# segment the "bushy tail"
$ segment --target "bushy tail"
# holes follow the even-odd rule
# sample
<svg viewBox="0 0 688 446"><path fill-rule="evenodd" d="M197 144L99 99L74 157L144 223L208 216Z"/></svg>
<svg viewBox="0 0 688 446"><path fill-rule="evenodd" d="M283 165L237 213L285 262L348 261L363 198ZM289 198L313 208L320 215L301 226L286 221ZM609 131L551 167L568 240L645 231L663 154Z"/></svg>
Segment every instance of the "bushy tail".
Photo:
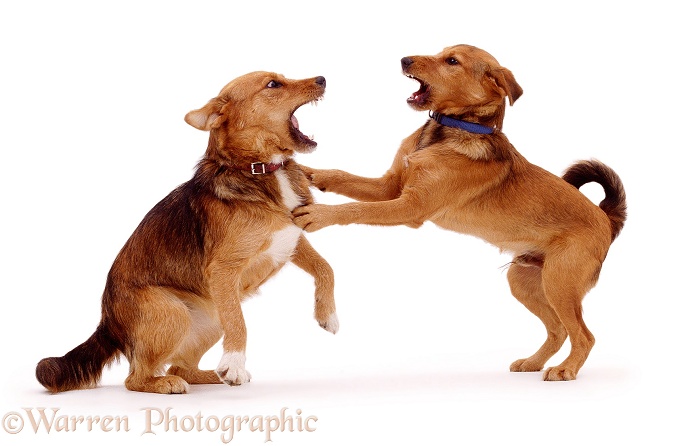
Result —
<svg viewBox="0 0 688 446"><path fill-rule="evenodd" d="M605 198L599 205L602 210L607 214L610 220L612 229L612 241L617 237L623 227L627 217L626 200L626 196L624 188L620 178L610 167L596 160L591 160L587 161L580 161L573 165L563 174L562 178L569 183L578 188L589 182L595 182L599 184L603 187L605 194Z"/></svg>
<svg viewBox="0 0 688 446"><path fill-rule="evenodd" d="M42 359L36 366L36 378L42 385L52 393L56 393L64 391L95 387L100 379L103 368L115 359L119 351L119 347L102 322L93 335L83 343L61 357L53 357Z"/></svg>

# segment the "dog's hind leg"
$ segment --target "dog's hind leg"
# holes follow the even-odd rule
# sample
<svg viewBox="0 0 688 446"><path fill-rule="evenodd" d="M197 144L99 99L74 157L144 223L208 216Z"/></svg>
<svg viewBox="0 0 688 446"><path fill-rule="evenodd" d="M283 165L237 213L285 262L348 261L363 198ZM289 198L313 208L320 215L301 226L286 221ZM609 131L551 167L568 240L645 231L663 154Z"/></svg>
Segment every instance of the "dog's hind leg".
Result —
<svg viewBox="0 0 688 446"><path fill-rule="evenodd" d="M182 377L188 384L218 384L222 383L215 370L200 370L198 366L202 357L211 347L217 343L222 336L222 330L215 309L196 308L190 308L191 326L188 334L170 361L171 365L166 374Z"/></svg>
<svg viewBox="0 0 688 446"><path fill-rule="evenodd" d="M547 381L557 381L574 380L587 358L595 342L594 337L584 322L582 316L582 301L585 295L596 282L603 261L590 256L590 250L581 245L579 249L570 249L548 257L542 269L543 287L547 299L566 329L571 343L571 350L569 355L560 365L547 369L544 373L543 379ZM601 259L605 258L602 253Z"/></svg>
<svg viewBox="0 0 688 446"><path fill-rule="evenodd" d="M537 265L524 265L517 263L513 263L508 270L507 276L512 293L520 302L543 322L547 331L547 338L538 351L530 357L513 362L510 367L511 372L529 372L542 370L546 362L561 348L567 337L567 331L554 310L550 305L545 296L542 285L542 268Z"/></svg>
<svg viewBox="0 0 688 446"><path fill-rule="evenodd" d="M125 382L126 389L134 391L169 394L187 393L189 384L182 378L174 375L161 376L165 366L189 331L191 324L188 308L184 304L164 290L159 288L154 288L140 292L135 301L138 315L136 323L131 334L131 347L127 353L127 357L130 363L130 373Z"/></svg>

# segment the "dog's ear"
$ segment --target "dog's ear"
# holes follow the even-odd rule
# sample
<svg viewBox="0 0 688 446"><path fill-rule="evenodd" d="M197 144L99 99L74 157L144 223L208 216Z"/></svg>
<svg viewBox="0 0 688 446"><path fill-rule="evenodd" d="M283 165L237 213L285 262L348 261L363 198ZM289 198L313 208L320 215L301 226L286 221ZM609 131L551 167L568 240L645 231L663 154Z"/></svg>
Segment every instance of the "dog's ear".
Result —
<svg viewBox="0 0 688 446"><path fill-rule="evenodd" d="M495 82L498 87L503 90L506 96L508 97L510 105L513 105L516 100L522 95L523 91L519 84L516 81L514 76L511 71L501 66L496 68L490 68L487 73L488 77Z"/></svg>
<svg viewBox="0 0 688 446"><path fill-rule="evenodd" d="M219 118L222 105L218 99L214 98L208 102L205 106L199 109L188 112L184 119L190 125L200 130L208 131L214 128L218 118Z"/></svg>

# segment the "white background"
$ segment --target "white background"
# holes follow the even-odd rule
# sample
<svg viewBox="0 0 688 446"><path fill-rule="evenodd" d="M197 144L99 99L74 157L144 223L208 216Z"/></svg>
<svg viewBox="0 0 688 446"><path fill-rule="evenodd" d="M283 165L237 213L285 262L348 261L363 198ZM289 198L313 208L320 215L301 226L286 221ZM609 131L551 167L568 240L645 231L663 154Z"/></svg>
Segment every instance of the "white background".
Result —
<svg viewBox="0 0 688 446"><path fill-rule="evenodd" d="M1 444L148 444L180 440L222 445L219 432L144 432L144 407L171 408L174 416L277 415L282 408L318 418L315 432L277 432L273 444L607 444L686 444L685 265L686 57L685 16L672 1L486 2L443 1L338 2L282 1L106 2L3 1L0 5L0 188L2 196L0 277L2 361L0 369L0 417L19 411L27 425L15 436L0 428ZM369 176L380 176L388 167L400 141L427 119L404 104L418 84L400 75L400 57L434 53L459 42L485 48L514 73L525 94L507 112L504 131L528 160L558 174L577 159L595 157L612 166L626 183L629 211L628 224L610 250L599 284L584 300L586 321L598 341L576 382L542 383L540 373L512 374L507 369L513 360L533 354L546 335L539 321L510 296L503 267L510 259L482 241L427 225L419 228L330 227L308 237L335 269L341 332L335 336L321 330L312 318L312 279L289 265L244 306L249 334L247 367L254 379L244 387L194 386L188 395L169 396L141 394L125 391L126 361L104 372L101 388L49 396L34 379L34 366L43 356L60 356L89 337L99 320L100 296L112 260L145 213L172 189L189 178L206 145L207 135L183 123L184 113L201 106L232 78L253 70L274 70L292 78L326 76L328 93L317 107L306 106L297 113L303 132L315 134L319 151L296 159L313 167L334 167ZM23 408L59 408L59 416L128 416L130 432L33 432ZM242 430L230 444L264 444L264 433ZM222 352L214 347L201 364L214 369ZM343 199L318 193L318 202L337 203ZM599 190L587 188L586 193L599 201ZM569 344L550 364L563 360Z"/></svg>

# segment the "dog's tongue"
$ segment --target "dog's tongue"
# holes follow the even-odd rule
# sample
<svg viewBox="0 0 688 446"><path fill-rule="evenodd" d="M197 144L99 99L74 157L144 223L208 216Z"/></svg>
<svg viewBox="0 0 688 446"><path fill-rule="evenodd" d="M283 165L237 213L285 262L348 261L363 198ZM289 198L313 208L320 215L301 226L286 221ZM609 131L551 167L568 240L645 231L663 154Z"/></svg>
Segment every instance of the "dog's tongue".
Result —
<svg viewBox="0 0 688 446"><path fill-rule="evenodd" d="M294 128L299 129L299 124L297 119L293 114L291 117L291 122L294 127Z"/></svg>

